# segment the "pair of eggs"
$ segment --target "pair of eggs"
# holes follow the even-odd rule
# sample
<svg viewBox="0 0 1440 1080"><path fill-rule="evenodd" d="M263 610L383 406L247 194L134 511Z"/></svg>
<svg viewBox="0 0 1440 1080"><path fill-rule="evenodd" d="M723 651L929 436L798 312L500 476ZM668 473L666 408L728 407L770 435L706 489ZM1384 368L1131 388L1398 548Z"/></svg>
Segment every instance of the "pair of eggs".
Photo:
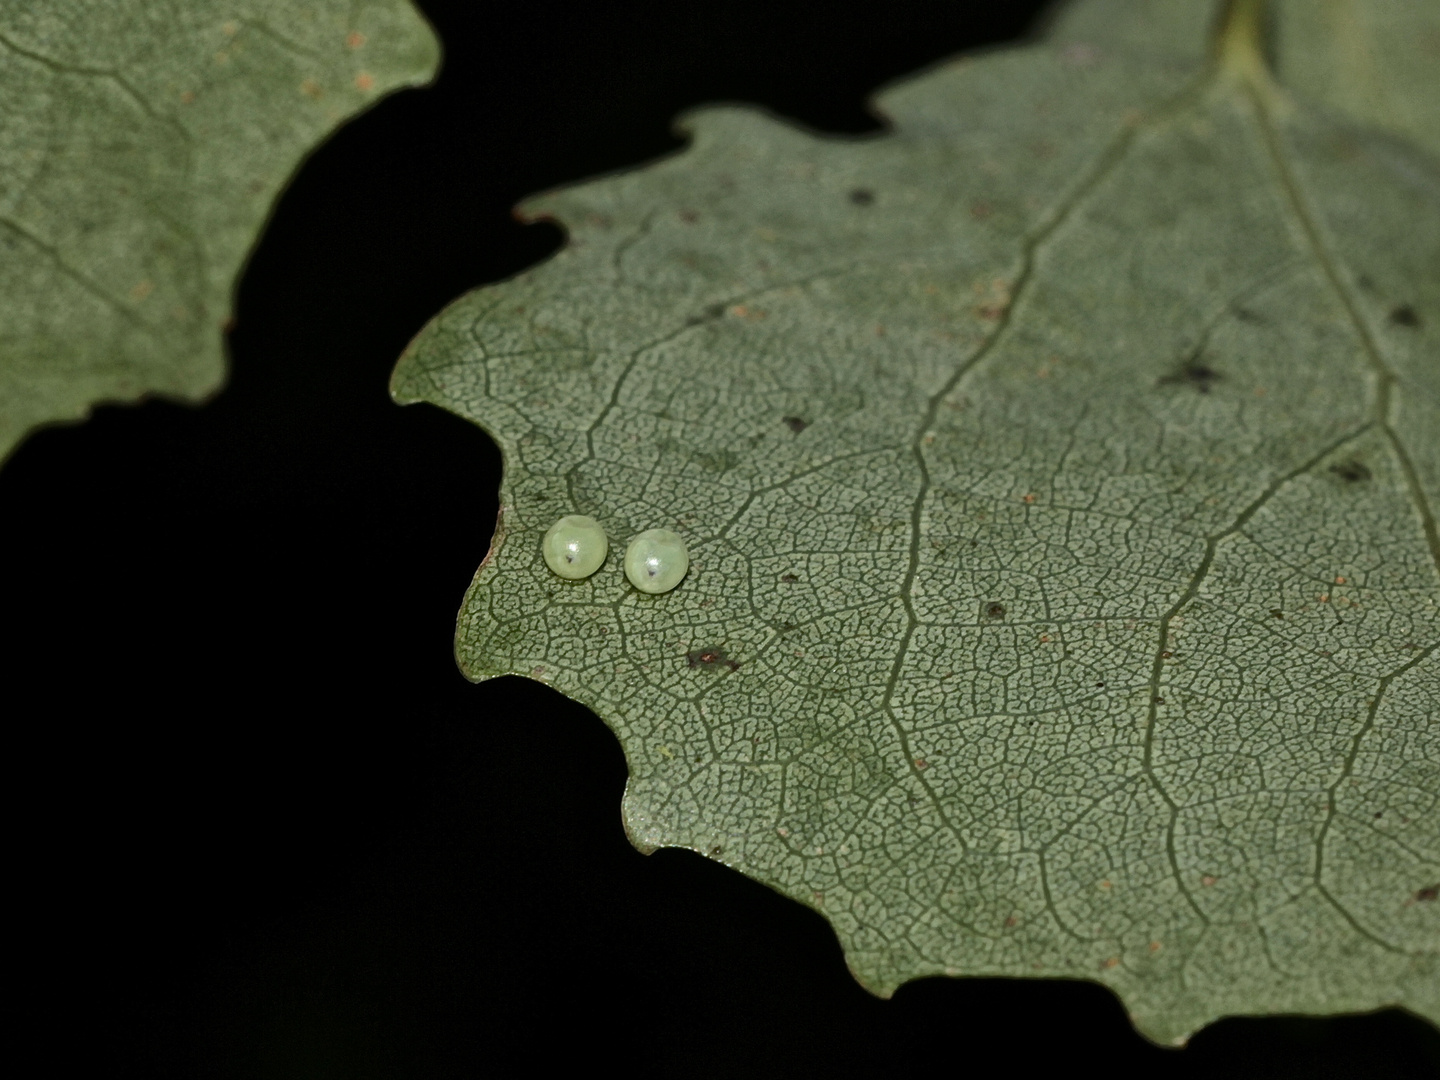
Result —
<svg viewBox="0 0 1440 1080"><path fill-rule="evenodd" d="M582 515L567 515L554 523L546 533L541 546L546 565L557 575L568 580L581 580L594 574L603 563L608 553L608 540L604 531L595 519ZM676 587L688 571L688 553L682 539L669 529L649 529L635 536L627 547L623 563L625 576L636 589L649 594L665 593Z"/></svg>

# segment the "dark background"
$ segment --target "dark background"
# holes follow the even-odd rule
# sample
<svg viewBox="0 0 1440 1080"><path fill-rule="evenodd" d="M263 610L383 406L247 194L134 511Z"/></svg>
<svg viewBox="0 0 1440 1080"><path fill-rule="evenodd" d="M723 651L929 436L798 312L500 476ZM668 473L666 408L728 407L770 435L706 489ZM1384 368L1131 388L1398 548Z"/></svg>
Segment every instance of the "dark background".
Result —
<svg viewBox="0 0 1440 1080"><path fill-rule="evenodd" d="M1155 1077L1415 1077L1440 1075L1440 1035L1399 1011L1335 1020L1226 1020L1200 1033L1184 1053L1145 1044L1108 991L1085 983L929 979L882 1003L855 985L821 917L687 851L640 856L623 839L618 809L626 771L617 743L596 717L538 684L512 679L471 687L451 661L452 619L494 522L499 455L481 431L427 406L395 408L385 393L390 369L408 339L451 298L542 259L563 241L556 226L515 224L508 208L525 194L676 150L668 121L689 105L720 99L757 102L824 132L875 131L864 98L876 85L955 52L1025 33L1040 4L941 0L830 5L794 0L563 4L428 1L447 56L436 87L390 98L319 149L284 196L240 283L230 385L209 405L100 408L88 424L40 432L0 472L8 621L26 631L9 653L12 932L20 1037L11 1043L32 1072L107 1077L327 1078L517 1076L619 1065L637 1076L875 1076L1064 1073L1084 1068Z"/></svg>

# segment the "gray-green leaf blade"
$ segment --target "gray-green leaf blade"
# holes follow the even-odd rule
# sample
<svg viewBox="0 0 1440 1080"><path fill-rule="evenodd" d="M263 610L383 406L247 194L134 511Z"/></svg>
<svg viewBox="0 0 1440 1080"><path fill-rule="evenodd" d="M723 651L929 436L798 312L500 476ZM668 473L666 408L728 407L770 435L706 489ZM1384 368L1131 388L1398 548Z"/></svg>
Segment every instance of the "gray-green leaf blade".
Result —
<svg viewBox="0 0 1440 1080"><path fill-rule="evenodd" d="M453 304L418 338L396 369L396 398L433 401L486 426L506 455L500 526L461 613L456 652L471 678L524 673L589 705L618 733L630 766L624 820L638 846L690 846L823 911L861 981L881 993L927 973L1088 977L1115 987L1146 1034L1171 1041L1226 1013L1354 1010L1394 1003L1440 1017L1440 800L1440 748L1428 704L1440 698L1440 554L1432 508L1440 496L1439 205L1433 160L1384 136L1369 137L1212 65L1207 4L1094 2L1073 8L1044 45L946 65L880 95L895 130L874 140L820 139L742 109L692 115L693 147L649 168L544 196L526 207L566 223L572 242L547 264ZM690 544L692 573L674 593L648 598L627 588L613 552L650 527L675 528ZM611 534L611 560L585 583L564 583L544 569L538 539L565 512L593 515Z"/></svg>
<svg viewBox="0 0 1440 1080"><path fill-rule="evenodd" d="M72 0L41 4L5 0L0 10L0 235L0 458L39 423L81 418L98 401L127 401L151 393L194 401L216 390L224 375L223 333L236 274L283 183L310 149L338 125L391 90L428 81L439 58L435 37L405 0L207 2L166 5Z"/></svg>

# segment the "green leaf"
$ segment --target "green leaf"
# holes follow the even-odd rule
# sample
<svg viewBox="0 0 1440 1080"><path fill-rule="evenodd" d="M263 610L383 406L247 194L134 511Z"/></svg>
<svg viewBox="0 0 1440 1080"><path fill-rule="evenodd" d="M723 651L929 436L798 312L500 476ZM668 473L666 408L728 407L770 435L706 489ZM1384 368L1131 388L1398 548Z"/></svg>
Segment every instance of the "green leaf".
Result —
<svg viewBox="0 0 1440 1080"><path fill-rule="evenodd" d="M818 909L832 922L857 977L877 994L933 974L1083 977L1114 987L1148 1037L1178 1041L1220 1014L1359 1010L1394 1003L1440 1018L1440 745L1433 719L1440 688L1440 547L1433 510L1440 488L1440 169L1424 152L1336 121L1272 83L1259 58L1256 4L1238 3L1217 39L1214 7L1185 0L1092 0L1068 10L1042 45L945 64L878 96L893 131L875 138L820 138L744 108L701 109L683 121L693 146L653 166L540 197L523 210L563 221L571 242L546 265L457 301L420 334L396 369L395 398L436 402L490 431L507 461L495 538L461 610L456 653L471 679L527 674L588 705L618 734L631 767L623 818L637 847L691 847ZM646 596L628 586L618 564L628 538L647 528L675 529L689 546L691 571L674 592ZM541 536L567 513L591 515L609 532L608 561L586 581L562 581L544 566Z"/></svg>
<svg viewBox="0 0 1440 1080"><path fill-rule="evenodd" d="M127 401L152 393L195 402L217 389L224 377L222 330L229 318L233 280L279 190L305 154L338 125L398 87L427 82L439 59L436 39L406 0L198 0L178 5L0 0L0 221L0 460L37 424L82 418L95 401Z"/></svg>
<svg viewBox="0 0 1440 1080"><path fill-rule="evenodd" d="M1424 146L1433 155L1440 155L1440 33L1440 2L1429 0L1278 0L1278 16L1283 28L1277 40L1277 66L1284 81L1299 92L1370 125L1395 132Z"/></svg>

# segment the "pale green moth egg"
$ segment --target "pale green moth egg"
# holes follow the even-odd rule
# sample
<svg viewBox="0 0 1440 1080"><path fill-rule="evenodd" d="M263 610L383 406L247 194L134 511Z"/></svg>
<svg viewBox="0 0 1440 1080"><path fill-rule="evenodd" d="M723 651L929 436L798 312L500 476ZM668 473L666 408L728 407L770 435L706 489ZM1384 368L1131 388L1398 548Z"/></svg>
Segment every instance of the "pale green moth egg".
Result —
<svg viewBox="0 0 1440 1080"><path fill-rule="evenodd" d="M580 580L591 576L603 563L608 552L608 541L604 531L595 519L582 515L567 515L555 522L546 533L541 547L547 565L556 575L569 580Z"/></svg>
<svg viewBox="0 0 1440 1080"><path fill-rule="evenodd" d="M632 585L640 591L653 594L665 593L675 588L685 576L689 566L688 554L683 541L676 533L663 529L652 529L640 533L630 541L625 554L624 563L625 574Z"/></svg>

